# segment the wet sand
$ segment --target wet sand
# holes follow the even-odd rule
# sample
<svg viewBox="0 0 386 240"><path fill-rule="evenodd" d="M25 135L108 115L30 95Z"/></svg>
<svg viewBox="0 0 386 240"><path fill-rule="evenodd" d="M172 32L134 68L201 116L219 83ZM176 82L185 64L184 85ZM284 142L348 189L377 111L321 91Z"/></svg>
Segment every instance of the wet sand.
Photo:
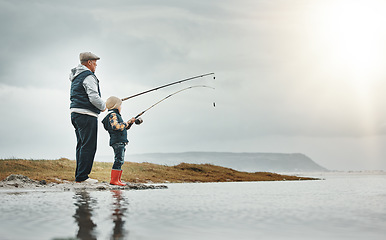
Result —
<svg viewBox="0 0 386 240"><path fill-rule="evenodd" d="M95 184L85 183L84 182L80 183L65 181L65 180L61 183L47 183L43 180L44 181L38 181L32 180L26 176L22 175L14 174L10 175L2 181L0 181L0 191L5 190L10 191L8 190L27 191L33 190L40 191L64 191L87 190L96 190L100 191L107 190L136 190L159 189L164 189L168 187L164 185L154 185L138 183L126 183L126 186L121 186L111 185L107 182L100 182Z"/></svg>

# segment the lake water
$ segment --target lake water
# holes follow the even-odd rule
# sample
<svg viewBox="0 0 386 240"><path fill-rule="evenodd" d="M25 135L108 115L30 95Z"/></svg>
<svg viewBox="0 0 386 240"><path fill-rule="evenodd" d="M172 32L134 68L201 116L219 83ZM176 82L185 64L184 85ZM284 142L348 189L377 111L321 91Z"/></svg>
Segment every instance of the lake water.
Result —
<svg viewBox="0 0 386 240"><path fill-rule="evenodd" d="M386 239L386 175L334 174L326 174L321 181L214 183L168 184L169 189L152 190L69 192L30 192L0 191L0 240L57 239L111 239L152 240L163 239L167 240L214 239L324 239L367 239Z"/></svg>

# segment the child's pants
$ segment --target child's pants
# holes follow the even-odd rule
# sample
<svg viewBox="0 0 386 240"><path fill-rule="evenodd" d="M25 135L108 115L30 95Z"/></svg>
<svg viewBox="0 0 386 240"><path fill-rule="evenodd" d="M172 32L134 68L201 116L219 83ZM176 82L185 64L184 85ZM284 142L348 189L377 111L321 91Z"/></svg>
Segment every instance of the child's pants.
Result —
<svg viewBox="0 0 386 240"><path fill-rule="evenodd" d="M117 143L112 145L114 152L115 156L114 159L114 163L112 169L117 170L121 170L121 168L124 162L125 150L126 143Z"/></svg>

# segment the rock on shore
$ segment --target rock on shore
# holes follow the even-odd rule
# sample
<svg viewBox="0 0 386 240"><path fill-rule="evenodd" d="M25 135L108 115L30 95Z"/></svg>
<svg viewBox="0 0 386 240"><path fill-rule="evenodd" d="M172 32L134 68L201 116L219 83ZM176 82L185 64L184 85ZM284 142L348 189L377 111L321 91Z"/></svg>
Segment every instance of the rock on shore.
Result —
<svg viewBox="0 0 386 240"><path fill-rule="evenodd" d="M126 186L121 186L111 185L106 182L101 182L96 184L84 183L80 183L65 181L59 184L57 183L47 183L43 180L39 181L32 180L26 176L22 175L12 174L6 178L2 181L0 181L0 190L5 189L14 189L37 190L56 190L60 191L83 190L135 190L158 189L164 189L168 187L164 185L152 185L137 183L126 183Z"/></svg>

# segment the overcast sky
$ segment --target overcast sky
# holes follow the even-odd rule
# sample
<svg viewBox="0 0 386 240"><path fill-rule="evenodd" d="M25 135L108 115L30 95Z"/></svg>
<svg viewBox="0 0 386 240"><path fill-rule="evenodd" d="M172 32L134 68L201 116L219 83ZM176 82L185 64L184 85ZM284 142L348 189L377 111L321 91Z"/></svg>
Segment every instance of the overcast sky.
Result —
<svg viewBox="0 0 386 240"><path fill-rule="evenodd" d="M126 160L130 161L129 154L161 152L209 151L304 153L322 166L335 170L361 170L386 169L386 14L386 2L382 0L242 0L182 1L172 0L104 1L100 0L76 1L14 1L0 0L0 106L2 110L0 121L0 158L57 159L61 157L75 159L75 133L70 121L69 102L69 70L79 64L79 52L90 51L101 57L96 70L100 83L103 100L112 95L123 98L159 85L214 71L216 79L210 76L150 93L124 102L122 114L124 119L129 119L169 94L191 85L206 84L217 89L195 88L178 94L156 106L143 115L144 124L130 129ZM99 122L97 160L109 156L113 157L113 151L108 145L108 135ZM105 116L102 112L99 121Z"/></svg>

